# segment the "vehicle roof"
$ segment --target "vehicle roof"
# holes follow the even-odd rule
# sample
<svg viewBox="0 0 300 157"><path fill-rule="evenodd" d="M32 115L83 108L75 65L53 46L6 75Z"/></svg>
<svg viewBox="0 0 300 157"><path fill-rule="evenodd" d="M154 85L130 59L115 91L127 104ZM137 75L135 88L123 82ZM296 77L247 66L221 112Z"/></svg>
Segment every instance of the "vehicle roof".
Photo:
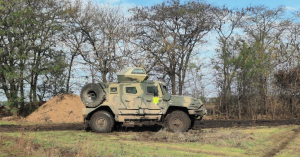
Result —
<svg viewBox="0 0 300 157"><path fill-rule="evenodd" d="M124 69L118 73L117 74L118 81L119 83L128 82L141 82L145 80L148 80L149 77L146 72L144 68L136 67L129 67Z"/></svg>

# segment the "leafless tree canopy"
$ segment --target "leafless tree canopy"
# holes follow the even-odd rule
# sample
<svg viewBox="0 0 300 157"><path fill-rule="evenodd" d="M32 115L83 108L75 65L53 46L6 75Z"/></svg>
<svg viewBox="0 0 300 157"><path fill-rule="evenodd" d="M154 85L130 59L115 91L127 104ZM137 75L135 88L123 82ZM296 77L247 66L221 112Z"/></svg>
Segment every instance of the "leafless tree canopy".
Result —
<svg viewBox="0 0 300 157"><path fill-rule="evenodd" d="M212 29L214 24L212 10L216 9L208 4L194 1L188 2L183 4L176 0L174 1L168 1L165 3L155 5L151 7L136 7L131 10L133 15L132 19L131 19L134 25L135 39L134 44L138 46L146 56L152 59L153 57L152 63L150 68L157 66L162 67L166 76L168 76L171 82L172 94L182 94L183 89L182 88L185 82L186 74L191 58L197 55L194 50L196 46L203 43L202 38Z"/></svg>
<svg viewBox="0 0 300 157"><path fill-rule="evenodd" d="M202 1L189 0L189 1L170 0L150 6L135 6L125 13L122 6L104 5L91 1L87 2L82 0L0 0L0 90L1 98L7 97L7 104L12 106L12 112L18 113L19 106L23 107L26 103L40 101L60 93L68 93L77 92L84 83L101 81L106 82L114 81L116 72L128 66L143 66L151 76L166 82L171 89L172 94L191 95L200 98L214 106L213 111L226 118L246 118L250 119L263 118L287 118L300 116L299 64L300 24L299 12L289 12L282 6L271 8L259 5L232 9ZM203 54L210 56L210 62L204 62ZM205 51L204 46L214 46L212 51ZM211 94L207 92L216 90L217 94ZM81 76L86 72L89 76ZM212 76L207 75L212 72Z"/></svg>

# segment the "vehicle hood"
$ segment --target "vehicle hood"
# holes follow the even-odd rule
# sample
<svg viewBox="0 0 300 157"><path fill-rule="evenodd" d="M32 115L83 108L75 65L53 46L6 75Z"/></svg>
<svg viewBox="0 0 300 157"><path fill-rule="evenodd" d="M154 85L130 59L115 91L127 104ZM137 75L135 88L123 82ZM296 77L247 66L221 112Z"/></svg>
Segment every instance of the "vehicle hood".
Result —
<svg viewBox="0 0 300 157"><path fill-rule="evenodd" d="M168 104L174 106L178 106L187 107L189 109L197 109L204 105L203 104L201 100L199 99L198 99L191 97L186 96L172 95L171 99L168 102Z"/></svg>

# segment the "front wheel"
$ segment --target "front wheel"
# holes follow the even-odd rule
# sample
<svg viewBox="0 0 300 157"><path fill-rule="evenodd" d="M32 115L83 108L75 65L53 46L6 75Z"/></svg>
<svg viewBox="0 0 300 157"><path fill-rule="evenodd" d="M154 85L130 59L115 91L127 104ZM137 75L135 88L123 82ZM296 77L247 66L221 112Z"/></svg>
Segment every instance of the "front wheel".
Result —
<svg viewBox="0 0 300 157"><path fill-rule="evenodd" d="M167 124L165 124L168 130L174 132L185 132L190 128L191 124L191 120L190 118L185 112L177 110L170 113L167 117L165 123Z"/></svg>
<svg viewBox="0 0 300 157"><path fill-rule="evenodd" d="M93 131L102 133L106 133L111 132L114 125L114 119L112 115L109 112L105 111L99 111L95 113L94 113L91 118L90 122L90 126Z"/></svg>

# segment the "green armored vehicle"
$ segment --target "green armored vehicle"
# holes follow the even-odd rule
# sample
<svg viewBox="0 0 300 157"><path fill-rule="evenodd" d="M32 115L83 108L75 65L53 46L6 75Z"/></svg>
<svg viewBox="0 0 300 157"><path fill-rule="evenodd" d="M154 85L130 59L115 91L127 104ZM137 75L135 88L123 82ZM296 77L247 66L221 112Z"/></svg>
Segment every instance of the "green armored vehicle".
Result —
<svg viewBox="0 0 300 157"><path fill-rule="evenodd" d="M83 87L81 93L81 99L87 108L83 108L83 115L86 126L97 132L111 132L115 124L116 125L125 122L132 122L136 121L140 122L147 121L164 122L166 128L171 131L175 132L177 131L184 132L191 128L195 119L202 119L206 114L206 110L203 106L201 100L190 97L183 96L171 95L167 92L166 84L162 82L148 80L148 76L143 68L128 68L117 74L118 79L118 83L108 83L88 84Z"/></svg>

